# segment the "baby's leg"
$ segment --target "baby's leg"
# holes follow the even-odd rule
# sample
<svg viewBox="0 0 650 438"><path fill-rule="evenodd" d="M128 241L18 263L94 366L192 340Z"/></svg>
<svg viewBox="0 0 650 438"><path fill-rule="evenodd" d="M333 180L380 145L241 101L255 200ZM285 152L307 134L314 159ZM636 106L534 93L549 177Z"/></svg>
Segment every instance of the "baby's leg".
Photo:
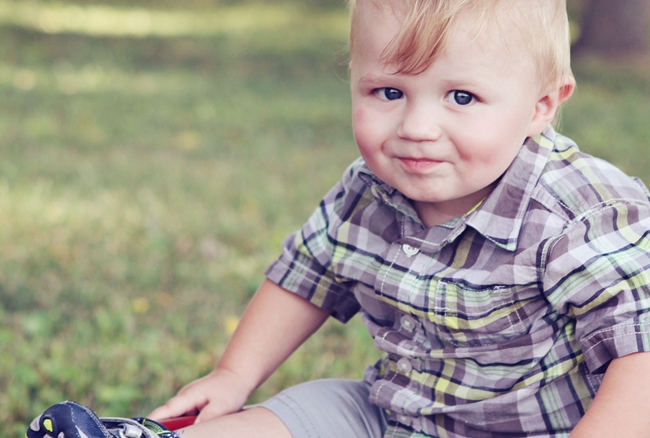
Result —
<svg viewBox="0 0 650 438"><path fill-rule="evenodd" d="M28 438L45 438L53 436L60 438L79 438L83 437L102 438L127 437L154 438L215 438L329 438L334 437L381 438L386 428L386 420L381 409L368 402L369 384L361 381L328 379L309 382L291 387L263 403L240 412L184 428L174 433L157 423L148 419L100 418L91 410L74 402L63 402L52 406L30 424L26 434Z"/></svg>
<svg viewBox="0 0 650 438"><path fill-rule="evenodd" d="M269 438L292 438L292 435L282 421L274 414L265 408L257 407L242 411L238 413L225 416L212 420L208 421L177 431L183 438L256 438L262 437Z"/></svg>
<svg viewBox="0 0 650 438"><path fill-rule="evenodd" d="M266 408L282 420L294 438L328 438L339 437L370 438L381 438L386 428L386 421L383 411L368 401L370 385L362 381L337 379L323 379L300 384L285 390L259 405Z"/></svg>
<svg viewBox="0 0 650 438"><path fill-rule="evenodd" d="M179 431L184 438L220 438L225 437L250 438L331 438L335 437L356 438L381 438L386 428L386 421L382 411L368 401L369 385L363 381L328 379L308 382L292 387L251 409L203 423Z"/></svg>

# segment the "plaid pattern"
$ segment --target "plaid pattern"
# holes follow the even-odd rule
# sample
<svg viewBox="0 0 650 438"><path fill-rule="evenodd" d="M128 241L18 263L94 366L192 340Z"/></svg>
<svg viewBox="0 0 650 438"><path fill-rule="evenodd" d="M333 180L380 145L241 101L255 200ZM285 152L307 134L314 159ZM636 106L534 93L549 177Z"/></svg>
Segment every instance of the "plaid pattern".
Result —
<svg viewBox="0 0 650 438"><path fill-rule="evenodd" d="M370 400L388 411L390 425L385 437L566 437L583 415L599 387L603 372L611 359L650 348L650 202L644 185L605 162L581 153L573 142L548 128L542 135L529 139L491 194L469 214L428 230L422 225L407 198L375 177L361 160L355 161L300 231L286 239L282 255L267 270L268 279L324 308L331 309L335 317L345 322L359 310L378 348L386 352L386 358L366 372L366 379L373 383Z"/></svg>

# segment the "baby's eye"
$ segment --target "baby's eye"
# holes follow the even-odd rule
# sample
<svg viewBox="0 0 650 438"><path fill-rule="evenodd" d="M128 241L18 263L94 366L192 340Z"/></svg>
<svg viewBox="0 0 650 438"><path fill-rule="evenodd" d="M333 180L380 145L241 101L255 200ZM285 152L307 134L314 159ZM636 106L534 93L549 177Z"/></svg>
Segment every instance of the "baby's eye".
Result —
<svg viewBox="0 0 650 438"><path fill-rule="evenodd" d="M403 96L403 92L397 89L388 87L386 88L380 88L374 91L380 99L390 101L401 99Z"/></svg>
<svg viewBox="0 0 650 438"><path fill-rule="evenodd" d="M475 100L475 96L471 93L459 90L453 90L448 93L448 99L453 99L453 102L459 105L463 106L467 105L471 103Z"/></svg>

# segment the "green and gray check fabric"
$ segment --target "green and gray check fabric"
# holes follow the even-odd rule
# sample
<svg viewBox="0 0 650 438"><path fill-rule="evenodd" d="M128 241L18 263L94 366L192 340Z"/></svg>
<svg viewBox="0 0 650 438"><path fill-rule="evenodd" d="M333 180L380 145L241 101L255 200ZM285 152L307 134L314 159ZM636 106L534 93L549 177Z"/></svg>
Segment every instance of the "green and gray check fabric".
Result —
<svg viewBox="0 0 650 438"><path fill-rule="evenodd" d="M326 309L343 322L359 311L377 345L387 356L365 373L372 385L370 400L388 411L389 425L385 437L566 437L585 412L598 389L604 372L611 359L650 349L650 203L646 187L608 163L580 152L573 142L548 128L542 135L528 139L491 194L465 216L426 230L406 197L378 179L361 160L355 161L325 198L302 229L285 240L282 254L267 270L268 279Z"/></svg>

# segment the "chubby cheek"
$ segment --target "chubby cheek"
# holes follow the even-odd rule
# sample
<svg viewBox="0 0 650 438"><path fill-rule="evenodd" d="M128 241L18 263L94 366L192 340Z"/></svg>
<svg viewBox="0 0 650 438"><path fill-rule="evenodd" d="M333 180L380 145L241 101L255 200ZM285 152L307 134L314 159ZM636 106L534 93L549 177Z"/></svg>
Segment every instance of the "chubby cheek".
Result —
<svg viewBox="0 0 650 438"><path fill-rule="evenodd" d="M372 136L373 132L369 122L371 120L368 116L367 112L362 108L358 108L353 105L352 112L352 125L353 133L356 143L361 154L366 159L366 154L370 152L372 143Z"/></svg>
<svg viewBox="0 0 650 438"><path fill-rule="evenodd" d="M464 135L462 139L457 138L455 142L459 158L456 168L459 176L466 184L468 189L477 190L490 185L506 171L519 149L507 144L511 140L500 136L474 135ZM486 133L485 129L477 132Z"/></svg>
<svg viewBox="0 0 650 438"><path fill-rule="evenodd" d="M513 108L520 108L520 111L502 111L492 118L487 117L482 120L483 124L475 127L472 131L468 131L461 142L465 147L462 154L475 164L487 166L495 173L501 173L509 167L521 148L527 136L528 120L533 117L527 115L522 105L513 105Z"/></svg>
<svg viewBox="0 0 650 438"><path fill-rule="evenodd" d="M466 136L460 141L456 142L458 152L461 160L469 165L476 166L485 166L498 172L507 168L516 155L524 141L507 137L503 137L495 136L491 138L485 135L479 135L477 136ZM480 133L485 133L485 130L481 130Z"/></svg>

